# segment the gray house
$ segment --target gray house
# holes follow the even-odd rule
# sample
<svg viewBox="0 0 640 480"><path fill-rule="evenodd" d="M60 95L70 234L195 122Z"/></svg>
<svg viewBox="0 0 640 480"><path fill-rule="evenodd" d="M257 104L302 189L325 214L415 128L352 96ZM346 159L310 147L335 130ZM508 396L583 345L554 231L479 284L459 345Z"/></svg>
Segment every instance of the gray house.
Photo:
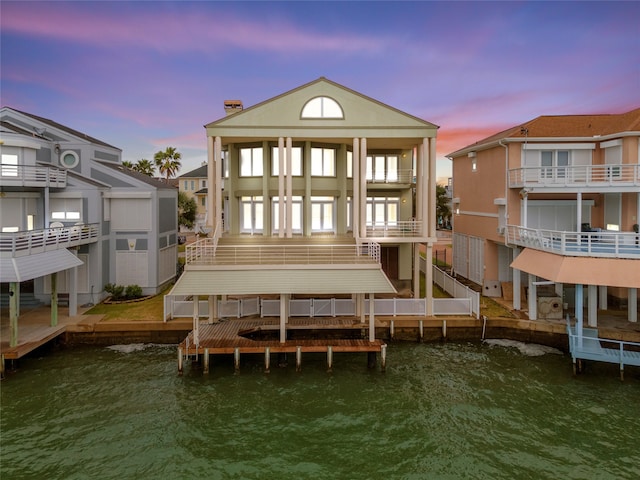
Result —
<svg viewBox="0 0 640 480"><path fill-rule="evenodd" d="M46 304L56 303L58 294L68 295L69 314L74 316L78 305L98 302L106 296L104 284L139 285L145 294L156 294L175 278L177 258L177 188L122 166L120 149L48 119L6 107L0 110L0 278L3 296L9 293L12 317L19 314L19 297L32 297Z"/></svg>

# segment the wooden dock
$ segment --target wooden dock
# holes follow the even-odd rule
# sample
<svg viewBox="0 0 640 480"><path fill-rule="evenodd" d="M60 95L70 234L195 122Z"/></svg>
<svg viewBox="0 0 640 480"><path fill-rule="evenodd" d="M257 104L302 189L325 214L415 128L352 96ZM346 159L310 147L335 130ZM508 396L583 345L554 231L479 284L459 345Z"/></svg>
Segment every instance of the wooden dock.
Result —
<svg viewBox="0 0 640 480"><path fill-rule="evenodd" d="M179 373L183 373L183 362L187 357L202 359L204 373L208 373L210 355L234 354L235 369L239 370L240 354L265 354L265 370L269 371L270 357L271 353L296 353L296 370L301 369L301 357L303 353L326 353L328 368L332 368L332 353L345 352L363 352L369 354L369 367L373 366L371 354L381 353L381 368L384 372L386 357L386 343L381 340L370 341L364 338L340 338L333 332L353 331L355 337L361 330L364 337L368 338L368 324L349 318L329 318L300 319L290 318L287 324L288 339L299 333L309 334L314 333L316 338L293 338L281 343L277 337L279 326L279 318L248 318L232 319L210 324L206 322L200 322L198 326L198 346L195 345L193 330L178 347ZM251 338L252 335L269 337L269 332L274 332L273 338Z"/></svg>

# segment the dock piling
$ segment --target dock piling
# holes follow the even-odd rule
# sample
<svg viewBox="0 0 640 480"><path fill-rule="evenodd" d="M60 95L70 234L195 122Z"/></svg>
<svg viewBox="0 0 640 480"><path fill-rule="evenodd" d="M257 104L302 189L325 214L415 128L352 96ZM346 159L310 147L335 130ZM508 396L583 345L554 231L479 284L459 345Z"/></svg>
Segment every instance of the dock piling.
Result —
<svg viewBox="0 0 640 480"><path fill-rule="evenodd" d="M327 360L328 372L332 372L333 355L333 351L332 346L328 346L327 349Z"/></svg>
<svg viewBox="0 0 640 480"><path fill-rule="evenodd" d="M384 372L386 371L386 352L387 346L388 345L385 344L381 345L381 371Z"/></svg>
<svg viewBox="0 0 640 480"><path fill-rule="evenodd" d="M210 363L209 349L205 347L203 357L203 374L208 374L209 372L209 361Z"/></svg>
<svg viewBox="0 0 640 480"><path fill-rule="evenodd" d="M270 373L270 347L265 347L264 356L265 354L265 373Z"/></svg>
<svg viewBox="0 0 640 480"><path fill-rule="evenodd" d="M422 342L423 340L424 333L424 329L423 320L419 320L419 341Z"/></svg>
<svg viewBox="0 0 640 480"><path fill-rule="evenodd" d="M298 372L302 371L301 370L302 350L300 346L297 346L296 349L296 371Z"/></svg>
<svg viewBox="0 0 640 480"><path fill-rule="evenodd" d="M446 320L447 319L443 320L442 329L442 333L443 339L446 339L447 331L447 322Z"/></svg>
<svg viewBox="0 0 640 480"><path fill-rule="evenodd" d="M393 340L395 332L394 331L394 319L390 320L390 339L392 339Z"/></svg>
<svg viewBox="0 0 640 480"><path fill-rule="evenodd" d="M182 348L178 348L178 374L181 375L183 374L183 353Z"/></svg>
<svg viewBox="0 0 640 480"><path fill-rule="evenodd" d="M234 350L234 371L237 375L238 374L240 370L240 350L237 346Z"/></svg>

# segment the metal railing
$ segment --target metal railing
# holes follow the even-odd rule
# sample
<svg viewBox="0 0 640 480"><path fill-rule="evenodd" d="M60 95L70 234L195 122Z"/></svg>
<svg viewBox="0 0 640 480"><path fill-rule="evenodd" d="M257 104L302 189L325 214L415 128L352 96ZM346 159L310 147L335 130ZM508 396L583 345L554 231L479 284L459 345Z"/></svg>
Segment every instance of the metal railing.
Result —
<svg viewBox="0 0 640 480"><path fill-rule="evenodd" d="M422 225L422 221L411 220L409 221L383 222L374 222L376 223L366 225L366 230L367 236L376 237L417 237L421 236Z"/></svg>
<svg viewBox="0 0 640 480"><path fill-rule="evenodd" d="M415 179L414 175L413 170L407 169L406 170L386 171L381 174L373 174L370 172L367 173L366 182L370 184L391 183L399 183L406 184L415 183Z"/></svg>
<svg viewBox="0 0 640 480"><path fill-rule="evenodd" d="M0 166L0 186L43 187L66 188L67 173L65 170L50 166L19 165L2 163Z"/></svg>
<svg viewBox="0 0 640 480"><path fill-rule="evenodd" d="M218 245L216 238L206 238L185 247L185 260L187 265L301 265L324 264L357 264L380 263L380 246L374 242L364 242L358 245Z"/></svg>
<svg viewBox="0 0 640 480"><path fill-rule="evenodd" d="M565 186L569 187L592 186L640 186L640 164L612 164L610 165L588 165L541 167L524 167L509 170L509 187L513 188L524 187L552 187Z"/></svg>
<svg viewBox="0 0 640 480"><path fill-rule="evenodd" d="M604 231L578 232L537 229L508 225L506 235L507 244L522 246L567 256L580 256L626 258L640 258L640 234L632 232L612 232Z"/></svg>
<svg viewBox="0 0 640 480"><path fill-rule="evenodd" d="M63 227L7 233L7 232L0 233L0 253L5 254L9 254L13 257L24 256L41 252L73 247L85 244L97 242L99 232L99 224L94 224L76 225L69 227Z"/></svg>

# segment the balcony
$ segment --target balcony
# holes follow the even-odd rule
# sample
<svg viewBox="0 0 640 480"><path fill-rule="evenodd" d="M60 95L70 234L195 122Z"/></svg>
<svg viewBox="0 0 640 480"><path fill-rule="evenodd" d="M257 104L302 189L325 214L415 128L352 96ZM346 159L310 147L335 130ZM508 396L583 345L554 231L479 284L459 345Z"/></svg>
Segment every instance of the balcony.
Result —
<svg viewBox="0 0 640 480"><path fill-rule="evenodd" d="M414 171L409 169L407 170L400 170L378 171L374 174L371 172L367 172L367 176L366 180L367 184L393 184L397 185L400 184L410 184L415 183Z"/></svg>
<svg viewBox="0 0 640 480"><path fill-rule="evenodd" d="M50 228L41 230L23 231L12 233L0 232L0 254L3 256L18 257L49 251L69 248L91 243L95 243L98 239L99 231L99 224L92 224L76 225L69 227Z"/></svg>
<svg viewBox="0 0 640 480"><path fill-rule="evenodd" d="M509 188L516 188L530 187L541 188L548 190L557 189L590 188L599 189L611 187L619 191L627 189L632 192L640 186L640 164L616 164L614 165L586 165L551 167L526 167L509 170Z"/></svg>
<svg viewBox="0 0 640 480"><path fill-rule="evenodd" d="M640 259L640 235L633 232L609 232L605 231L595 232L576 232L535 229L509 225L507 228L506 243L535 249L566 256L583 256L594 257Z"/></svg>
<svg viewBox="0 0 640 480"><path fill-rule="evenodd" d="M412 221L380 222L374 222L376 223L366 225L366 233L367 237L376 238L411 238L422 237L422 222L420 221L410 220Z"/></svg>
<svg viewBox="0 0 640 480"><path fill-rule="evenodd" d="M0 186L5 187L37 187L42 188L46 187L61 188L66 188L67 171L50 166L21 165L9 164L4 163L0 165Z"/></svg>

